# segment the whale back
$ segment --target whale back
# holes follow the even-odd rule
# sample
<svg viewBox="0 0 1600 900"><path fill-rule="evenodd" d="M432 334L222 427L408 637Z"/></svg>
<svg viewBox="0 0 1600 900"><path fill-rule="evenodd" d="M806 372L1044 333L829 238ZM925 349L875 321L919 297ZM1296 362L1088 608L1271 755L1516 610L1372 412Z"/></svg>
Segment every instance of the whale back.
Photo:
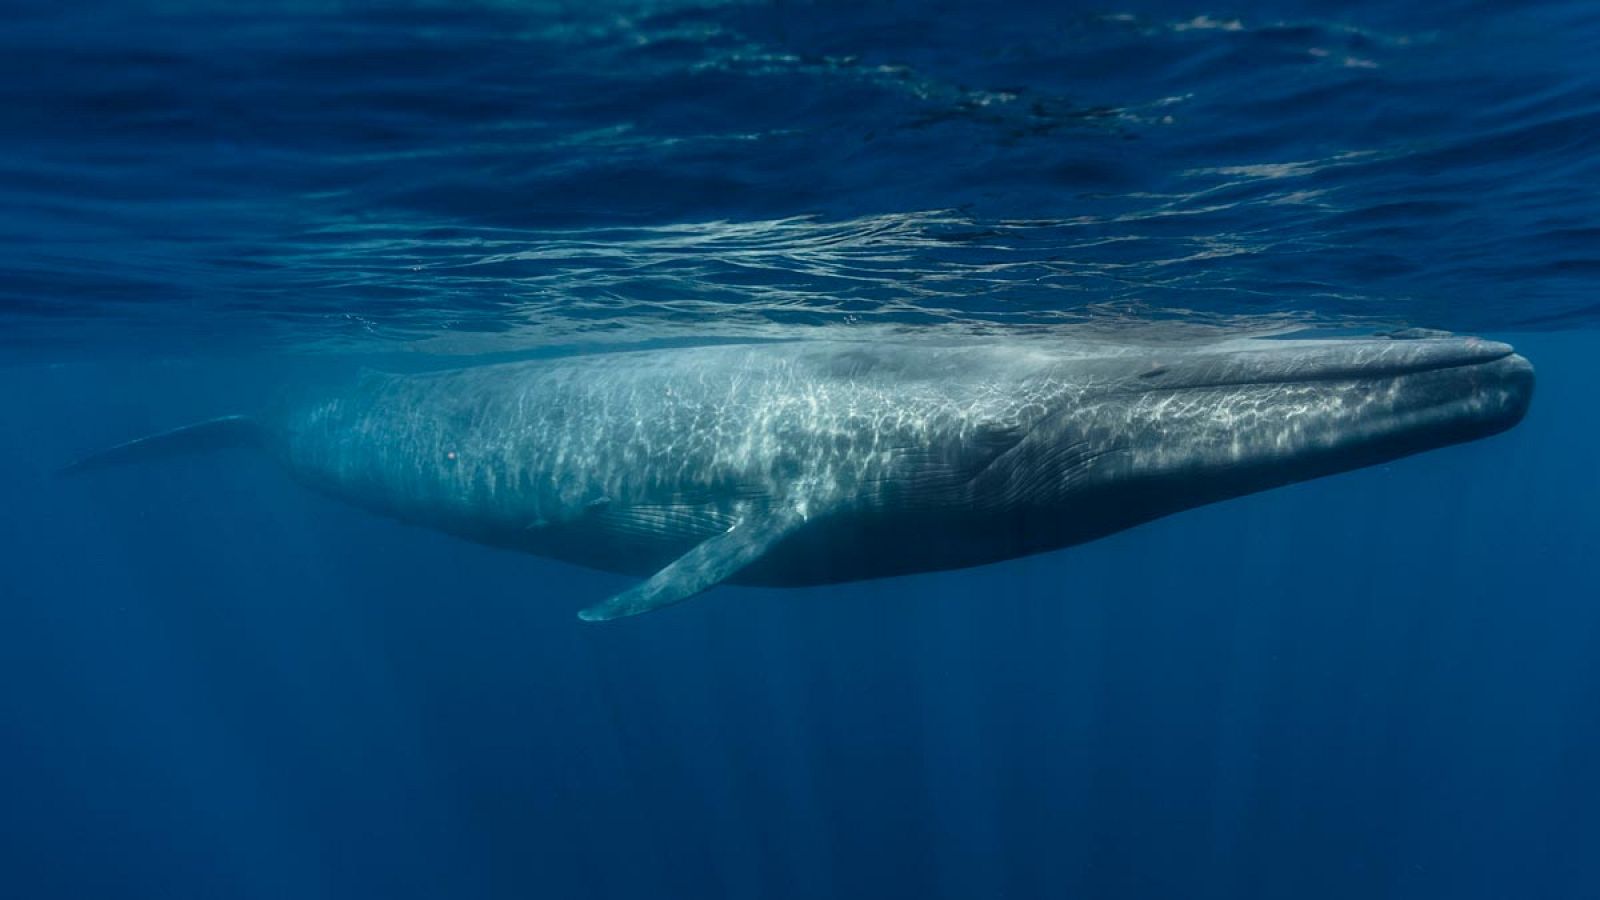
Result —
<svg viewBox="0 0 1600 900"><path fill-rule="evenodd" d="M351 388L294 411L283 422L282 453L293 470L319 486L406 518L442 517L522 531L636 507L705 508L704 527L721 524L714 511L736 504L790 503L811 506L935 501L1014 443L1048 408L1048 392L1028 383L1046 361L1005 359L991 353L925 355L859 346L759 345L629 353L512 363L416 375L365 373Z"/></svg>

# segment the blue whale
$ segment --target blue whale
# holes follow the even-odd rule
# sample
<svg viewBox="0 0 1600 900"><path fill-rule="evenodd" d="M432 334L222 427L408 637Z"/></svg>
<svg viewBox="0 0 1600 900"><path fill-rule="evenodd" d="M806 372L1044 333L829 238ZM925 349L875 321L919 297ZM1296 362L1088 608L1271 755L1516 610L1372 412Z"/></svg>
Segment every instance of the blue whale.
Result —
<svg viewBox="0 0 1600 900"><path fill-rule="evenodd" d="M586 620L614 619L685 600L723 582L779 586L813 585L981 565L1074 545L1192 507L1495 434L1522 419L1534 389L1533 367L1505 344L1471 338L1417 339L1241 340L1190 346L1103 346L1016 339L889 343L805 341L608 353L407 375L366 373L338 389L255 416L230 416L123 443L68 466L73 473L190 450L243 445L265 448L304 484L376 512L484 543L644 578L639 585L579 613Z"/></svg>

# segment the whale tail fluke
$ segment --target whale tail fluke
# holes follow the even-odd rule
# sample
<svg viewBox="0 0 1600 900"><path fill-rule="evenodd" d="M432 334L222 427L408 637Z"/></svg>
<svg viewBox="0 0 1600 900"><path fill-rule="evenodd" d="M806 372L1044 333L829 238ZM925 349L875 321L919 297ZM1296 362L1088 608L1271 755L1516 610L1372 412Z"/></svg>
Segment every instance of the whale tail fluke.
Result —
<svg viewBox="0 0 1600 900"><path fill-rule="evenodd" d="M67 476L125 464L136 463L189 453L231 448L258 446L262 440L262 431L259 424L247 416L233 415L200 422L128 441L85 456L57 470L58 475Z"/></svg>

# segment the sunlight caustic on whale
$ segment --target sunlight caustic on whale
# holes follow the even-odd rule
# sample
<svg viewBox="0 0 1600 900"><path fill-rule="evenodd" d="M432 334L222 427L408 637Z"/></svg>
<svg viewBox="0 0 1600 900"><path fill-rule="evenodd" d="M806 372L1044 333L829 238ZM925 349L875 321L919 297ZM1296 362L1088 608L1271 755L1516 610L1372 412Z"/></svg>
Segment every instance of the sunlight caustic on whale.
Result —
<svg viewBox="0 0 1600 900"><path fill-rule="evenodd" d="M300 482L370 510L488 544L611 571L648 576L641 584L580 613L588 621L629 616L681 601L724 582L779 586L814 585L981 565L1078 544L1184 509L1498 433L1522 419L1532 396L1533 368L1507 345L1470 337L1416 340L1244 340L1185 346L1093 346L1014 340L886 344L816 341L651 350L490 365L416 375L365 374L343 388L254 417L230 416L121 444L72 464L70 472L212 447L249 445L268 449Z"/></svg>

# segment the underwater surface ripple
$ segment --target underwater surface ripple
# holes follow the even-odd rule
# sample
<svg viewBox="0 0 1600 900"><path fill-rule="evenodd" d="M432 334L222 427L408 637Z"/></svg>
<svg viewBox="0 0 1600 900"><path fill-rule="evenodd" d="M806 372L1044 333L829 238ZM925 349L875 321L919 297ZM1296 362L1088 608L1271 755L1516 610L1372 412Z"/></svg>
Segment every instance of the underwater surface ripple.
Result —
<svg viewBox="0 0 1600 900"><path fill-rule="evenodd" d="M1135 4L1068 12L1055 5L1009 4L1003 17L963 3L287 5L140 2L19 7L0 34L0 271L0 334L8 345L56 354L227 346L513 350L550 344L773 334L800 326L1044 325L1156 318L1258 326L1313 322L1401 325L1480 331L1593 325L1600 310L1587 286L1600 268L1600 158L1590 150L1600 121L1600 68L1581 65L1600 30L1600 16L1587 4L1275 4L1269 7Z"/></svg>

